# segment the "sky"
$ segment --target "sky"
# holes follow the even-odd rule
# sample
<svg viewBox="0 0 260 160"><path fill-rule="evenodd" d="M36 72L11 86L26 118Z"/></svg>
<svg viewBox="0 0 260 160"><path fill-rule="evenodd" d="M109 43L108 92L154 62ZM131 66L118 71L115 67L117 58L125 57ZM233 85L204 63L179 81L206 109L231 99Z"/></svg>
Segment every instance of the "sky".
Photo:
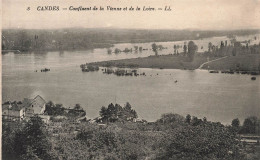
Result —
<svg viewBox="0 0 260 160"><path fill-rule="evenodd" d="M65 28L72 28L76 27L89 28L116 28L139 29L187 29L210 30L216 30L251 29L260 29L260 0L2 0L2 28L6 29L11 28L42 29ZM101 6L106 9L103 11L76 11L62 10L62 8L69 8L70 6L77 7L91 7L95 6L99 8ZM124 8L125 7L132 8L140 7L142 11L106 11L107 6ZM58 11L37 11L37 6L59 6L60 10ZM156 11L143 11L143 7L149 7L156 8ZM170 6L171 11L159 11L158 8L165 8L165 6ZM29 11L26 9L30 7Z"/></svg>

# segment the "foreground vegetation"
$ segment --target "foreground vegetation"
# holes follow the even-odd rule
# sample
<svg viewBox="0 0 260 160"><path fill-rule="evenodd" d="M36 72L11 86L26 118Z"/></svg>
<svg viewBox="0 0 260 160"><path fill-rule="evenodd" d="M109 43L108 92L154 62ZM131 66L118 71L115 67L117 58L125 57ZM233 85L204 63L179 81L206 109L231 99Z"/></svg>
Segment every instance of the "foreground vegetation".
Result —
<svg viewBox="0 0 260 160"><path fill-rule="evenodd" d="M100 117L93 121L87 121L79 123L72 119L67 119L59 122L53 121L47 124L43 123L40 117L36 116L30 118L28 122L24 121L20 122L3 122L3 131L2 135L3 141L2 145L3 149L2 155L4 159L12 160L13 159L34 159L32 160L49 159L60 160L64 159L68 160L81 159L96 159L113 160L122 159L126 160L149 159L159 160L172 159L181 159L185 160L192 159L212 159L225 160L254 159L258 159L257 150L259 150L259 145L255 144L253 149L248 150L248 145L241 143L238 133L251 134L257 135L259 132L258 128L260 124L259 119L252 117L247 118L241 127L239 119L234 119L231 126L225 126L218 122L210 122L205 118L201 119L188 115L184 117L180 115L171 113L164 114L156 122L136 121L138 115L128 102L124 107L117 104L111 104L106 107L102 107L100 111ZM58 113L56 111L56 115L63 114L62 112Z"/></svg>

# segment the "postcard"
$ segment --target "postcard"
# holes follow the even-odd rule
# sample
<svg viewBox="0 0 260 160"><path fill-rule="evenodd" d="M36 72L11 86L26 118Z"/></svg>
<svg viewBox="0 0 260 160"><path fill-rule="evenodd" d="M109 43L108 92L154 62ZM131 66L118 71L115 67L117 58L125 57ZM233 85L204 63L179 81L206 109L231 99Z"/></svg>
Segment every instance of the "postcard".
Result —
<svg viewBox="0 0 260 160"><path fill-rule="evenodd" d="M2 134L1 155L3 160L97 160L202 160L217 160L260 159L260 0L62 0L3 0L1 8L1 46Z"/></svg>

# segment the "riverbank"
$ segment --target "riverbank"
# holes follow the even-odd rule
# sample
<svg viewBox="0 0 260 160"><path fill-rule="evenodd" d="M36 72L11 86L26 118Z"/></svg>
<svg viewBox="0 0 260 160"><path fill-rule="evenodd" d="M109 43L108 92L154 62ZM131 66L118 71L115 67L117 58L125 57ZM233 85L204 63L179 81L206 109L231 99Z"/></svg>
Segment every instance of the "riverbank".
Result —
<svg viewBox="0 0 260 160"><path fill-rule="evenodd" d="M41 53L54 52L58 52L62 53L65 52L69 52L82 51L98 49L109 48L114 46L114 44L106 43L95 43L90 46L82 47L76 47L78 48L73 47L65 48L54 48L50 47L38 48L33 48L27 49L19 48L16 50L2 50L1 52L2 54L6 54L10 52L19 53L33 53L33 52L38 54Z"/></svg>
<svg viewBox="0 0 260 160"><path fill-rule="evenodd" d="M260 54L247 54L234 56L216 57L212 57L208 58L207 56L201 54L197 54L191 62L188 57L182 56L170 55L150 56L148 57L136 58L117 60L105 61L89 63L86 65L94 65L104 67L108 67L131 68L148 68L171 69L187 69L191 70L198 69L207 69L221 71L228 71L226 70L233 71L259 71L260 67Z"/></svg>
<svg viewBox="0 0 260 160"><path fill-rule="evenodd" d="M186 69L193 70L199 68L199 66L203 63L207 62L208 60L212 60L216 59L216 57L212 57L208 59L206 56L200 55L196 55L192 61L187 57L183 56L171 55L162 55L158 56L153 56L138 58L125 59L119 60L115 60L98 62L88 63L88 65L95 65L103 67L114 67L125 68L123 67L130 68L149 68L170 69Z"/></svg>
<svg viewBox="0 0 260 160"><path fill-rule="evenodd" d="M224 70L241 71L259 71L260 69L260 54L243 54L245 55L230 56L220 60L211 62L204 65L203 65L201 69L206 69L224 71Z"/></svg>

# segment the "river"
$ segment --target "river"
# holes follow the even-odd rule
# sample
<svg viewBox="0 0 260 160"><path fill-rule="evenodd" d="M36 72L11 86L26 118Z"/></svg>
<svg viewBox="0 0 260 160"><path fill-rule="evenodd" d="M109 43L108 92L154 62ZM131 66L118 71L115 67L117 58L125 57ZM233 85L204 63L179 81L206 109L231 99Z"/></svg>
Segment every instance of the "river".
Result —
<svg viewBox="0 0 260 160"><path fill-rule="evenodd" d="M128 101L136 111L140 117L149 121L153 121L159 118L161 114L171 112L183 115L190 114L200 118L207 117L208 120L215 121L219 121L225 124L230 124L233 118L239 118L241 121L248 116L260 116L260 76L254 82L249 75L210 74L206 71L200 70L191 71L185 70L163 69L139 69L140 72L145 72L147 76L131 77L118 77L114 75L107 75L102 73L102 71L85 73L81 72L79 65L83 63L90 62L117 59L143 57L155 54L150 49L152 43L131 44L116 44L113 48L118 48L123 49L126 47L130 48L136 45L149 49L145 51L134 53L107 54L107 49L97 49L85 51L74 51L35 53L22 53L18 54L10 53L2 55L2 97L3 101L14 100L18 101L24 98L32 98L39 94L47 101L51 100L57 103L61 103L67 107L71 107L78 103L86 110L88 118L94 118L98 116L99 111L102 106L106 106L110 103L118 103L123 105ZM216 45L226 37L215 37L202 40L195 41L195 43L206 48L209 41ZM169 48L159 52L159 54L168 54L173 52L173 44L183 44L184 40L179 42L165 42L157 43ZM52 70L45 73L39 72L39 70L46 67ZM175 83L176 79L179 82Z"/></svg>

